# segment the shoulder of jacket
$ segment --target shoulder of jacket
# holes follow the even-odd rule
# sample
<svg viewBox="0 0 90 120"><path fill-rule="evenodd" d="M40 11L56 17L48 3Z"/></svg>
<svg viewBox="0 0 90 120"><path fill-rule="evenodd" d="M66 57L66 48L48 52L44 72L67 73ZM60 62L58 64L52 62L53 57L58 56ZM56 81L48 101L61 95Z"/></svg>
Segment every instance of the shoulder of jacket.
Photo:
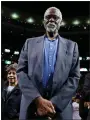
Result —
<svg viewBox="0 0 90 120"><path fill-rule="evenodd" d="M26 41L29 42L36 40L41 38L43 36L39 36L37 37L27 38Z"/></svg>
<svg viewBox="0 0 90 120"><path fill-rule="evenodd" d="M66 43L71 44L76 44L76 42L71 40L71 39L66 38L62 37L61 37Z"/></svg>

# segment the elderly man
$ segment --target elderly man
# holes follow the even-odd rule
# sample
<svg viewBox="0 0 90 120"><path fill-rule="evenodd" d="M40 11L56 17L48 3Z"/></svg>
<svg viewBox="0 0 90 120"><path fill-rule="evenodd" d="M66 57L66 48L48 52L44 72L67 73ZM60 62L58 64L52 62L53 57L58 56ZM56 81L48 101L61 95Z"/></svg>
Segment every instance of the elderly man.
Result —
<svg viewBox="0 0 90 120"><path fill-rule="evenodd" d="M45 11L43 24L46 30L46 31L45 35L33 38L31 38L27 39L21 51L20 57L19 58L17 74L20 88L21 88L22 94L21 106L20 115L19 119L21 120L34 119L41 118L41 120L46 119L51 119L55 118L57 120L61 120L68 119L68 120L72 119L72 106L71 101L72 97L75 93L76 89L77 89L80 76L79 59L78 47L77 43L66 39L61 37L58 32L59 29L61 25L62 19L62 15L59 9L55 7L50 7Z"/></svg>

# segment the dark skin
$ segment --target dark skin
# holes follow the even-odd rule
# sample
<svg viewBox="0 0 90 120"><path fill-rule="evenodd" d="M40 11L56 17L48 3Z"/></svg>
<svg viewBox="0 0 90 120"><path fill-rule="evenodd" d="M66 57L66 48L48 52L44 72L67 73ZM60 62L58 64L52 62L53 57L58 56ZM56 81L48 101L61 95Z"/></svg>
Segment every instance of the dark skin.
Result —
<svg viewBox="0 0 90 120"><path fill-rule="evenodd" d="M56 37L58 34L58 30L60 26L61 22L60 14L58 10L54 8L50 8L52 9L49 9L46 13L44 17L44 22L45 28L48 24L50 27L50 23L53 27L54 25L55 30L54 28L54 31L48 31L46 28L46 33L49 39L52 40L55 38L56 38Z"/></svg>
<svg viewBox="0 0 90 120"><path fill-rule="evenodd" d="M56 38L56 36L58 35L58 33L49 33L49 32L46 32L47 35L50 40L52 40ZM52 34L52 35L51 35ZM52 37L51 37L52 36Z"/></svg>
<svg viewBox="0 0 90 120"><path fill-rule="evenodd" d="M36 98L35 103L36 103L37 111L37 115L41 116L45 116L46 115L50 117L53 117L55 113L56 113L53 105L52 102L41 97L37 97L39 98Z"/></svg>
<svg viewBox="0 0 90 120"><path fill-rule="evenodd" d="M44 97L39 97L35 99L35 103L37 108L37 113L36 114L40 116L44 116L45 115L52 118L55 114L56 113L55 109L55 105L53 105L51 101L48 100L43 98ZM58 12L55 11L58 11L54 8L51 8L51 10L50 8L46 14L46 18L45 16L46 19L44 20L46 27L49 22L51 26L50 25L51 28L49 29L54 29L51 27L56 26L58 25L59 21ZM46 30L46 34L50 40L51 40L55 39L58 34L58 32L57 27L55 29L55 31L51 32L50 32Z"/></svg>

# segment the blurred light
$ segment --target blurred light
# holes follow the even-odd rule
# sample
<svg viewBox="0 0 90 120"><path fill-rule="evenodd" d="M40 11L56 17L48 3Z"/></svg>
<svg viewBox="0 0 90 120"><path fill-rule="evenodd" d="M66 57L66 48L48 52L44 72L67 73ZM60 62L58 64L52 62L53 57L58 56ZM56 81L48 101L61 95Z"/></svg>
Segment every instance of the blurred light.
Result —
<svg viewBox="0 0 90 120"><path fill-rule="evenodd" d="M77 25L81 24L80 23L80 21L78 20L76 20L72 22L72 24Z"/></svg>
<svg viewBox="0 0 90 120"><path fill-rule="evenodd" d="M90 19L85 22L88 24L90 24Z"/></svg>
<svg viewBox="0 0 90 120"><path fill-rule="evenodd" d="M14 20L15 19L19 18L19 15L16 13L12 13L14 14L11 14L11 16Z"/></svg>
<svg viewBox="0 0 90 120"><path fill-rule="evenodd" d="M19 51L14 51L14 54L17 55L19 54Z"/></svg>
<svg viewBox="0 0 90 120"><path fill-rule="evenodd" d="M66 24L63 20L61 23L61 26L65 26Z"/></svg>
<svg viewBox="0 0 90 120"><path fill-rule="evenodd" d="M86 60L90 60L90 57L86 57Z"/></svg>
<svg viewBox="0 0 90 120"><path fill-rule="evenodd" d="M26 21L29 23L33 23L34 21L34 19L32 18L28 18Z"/></svg>
<svg viewBox="0 0 90 120"><path fill-rule="evenodd" d="M10 49L5 49L4 51L8 53L10 52Z"/></svg>
<svg viewBox="0 0 90 120"><path fill-rule="evenodd" d="M8 64L6 65L11 64L11 61L7 60L5 60L5 64Z"/></svg>
<svg viewBox="0 0 90 120"><path fill-rule="evenodd" d="M86 29L86 27L83 28Z"/></svg>
<svg viewBox="0 0 90 120"><path fill-rule="evenodd" d="M68 27L68 31L70 28L71 27Z"/></svg>
<svg viewBox="0 0 90 120"><path fill-rule="evenodd" d="M22 33L21 35L23 35Z"/></svg>
<svg viewBox="0 0 90 120"><path fill-rule="evenodd" d="M82 57L79 57L79 60L82 60Z"/></svg>
<svg viewBox="0 0 90 120"><path fill-rule="evenodd" d="M88 71L87 68L80 68L80 71Z"/></svg>

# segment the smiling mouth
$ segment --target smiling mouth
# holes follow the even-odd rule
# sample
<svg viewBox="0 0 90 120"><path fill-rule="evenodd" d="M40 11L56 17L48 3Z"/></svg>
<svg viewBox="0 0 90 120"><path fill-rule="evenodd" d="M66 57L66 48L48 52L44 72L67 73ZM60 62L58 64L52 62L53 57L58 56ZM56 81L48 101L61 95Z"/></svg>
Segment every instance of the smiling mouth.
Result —
<svg viewBox="0 0 90 120"><path fill-rule="evenodd" d="M16 79L14 77L12 78L9 77L9 79Z"/></svg>

